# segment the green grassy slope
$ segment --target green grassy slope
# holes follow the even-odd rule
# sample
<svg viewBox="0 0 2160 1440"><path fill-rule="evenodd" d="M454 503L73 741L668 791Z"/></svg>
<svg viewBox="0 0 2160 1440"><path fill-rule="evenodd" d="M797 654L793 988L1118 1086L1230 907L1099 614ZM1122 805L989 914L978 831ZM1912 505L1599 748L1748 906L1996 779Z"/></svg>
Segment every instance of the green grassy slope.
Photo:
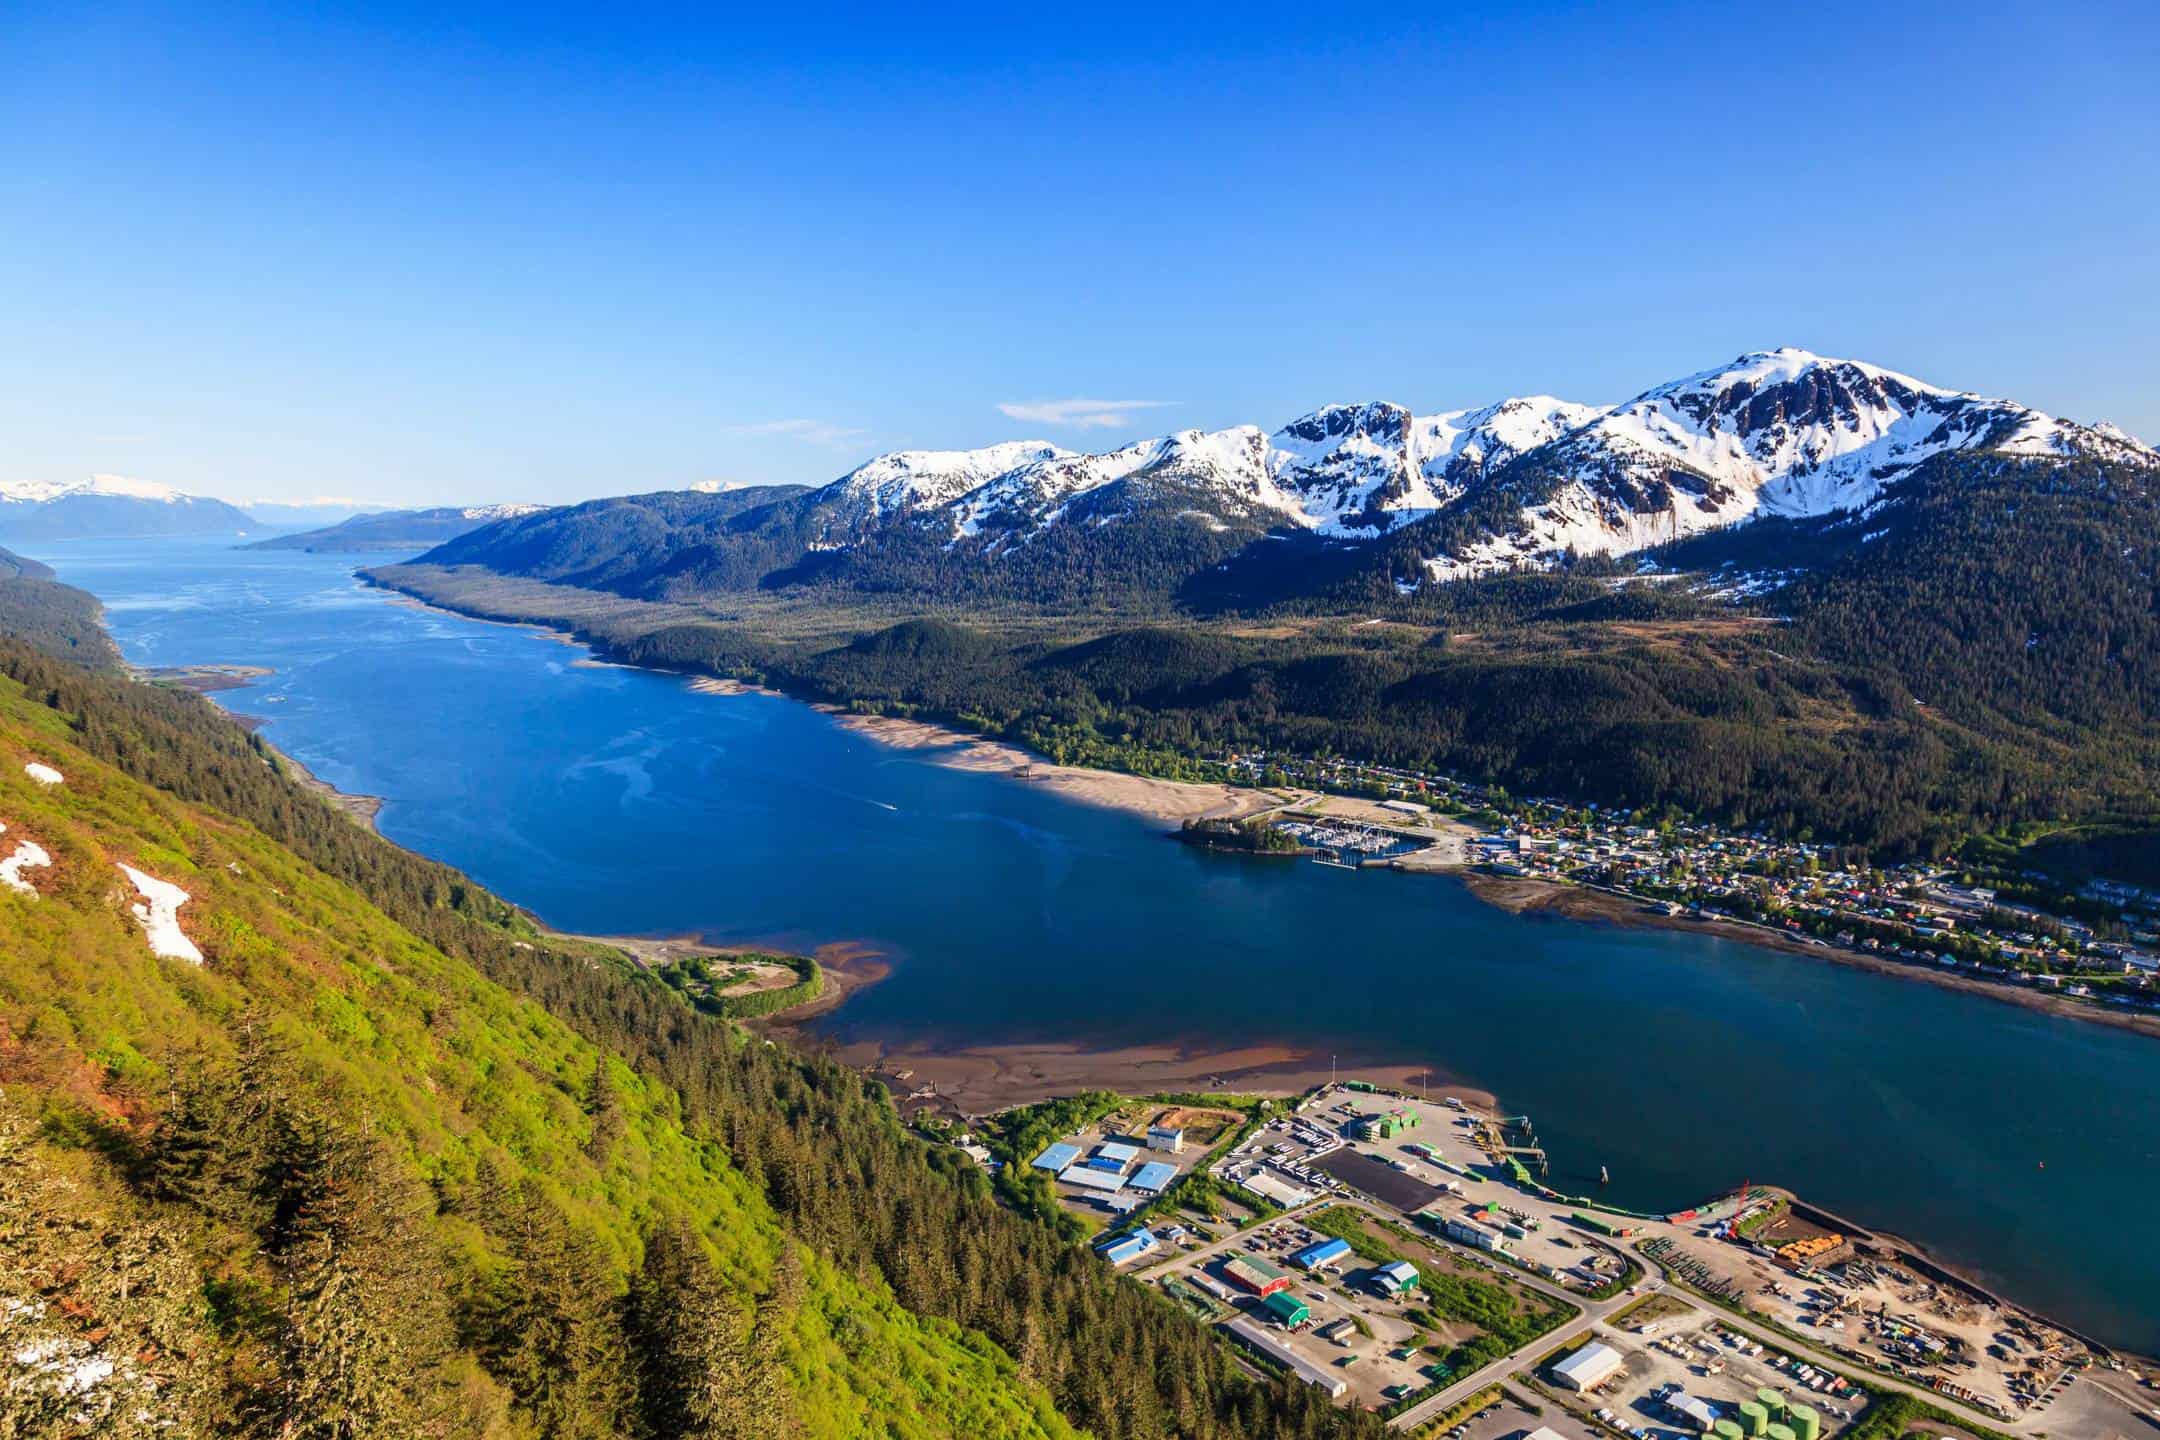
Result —
<svg viewBox="0 0 2160 1440"><path fill-rule="evenodd" d="M875 1277L857 1278L789 1237L764 1195L716 1144L687 1128L680 1094L433 946L254 828L144 785L79 748L69 719L0 679L0 856L33 839L53 864L24 870L39 899L0 888L0 1082L10 1218L0 1236L0 1354L36 1339L119 1362L122 1378L52 1408L53 1427L11 1433L123 1433L124 1415L84 1424L81 1410L134 1374L163 1382L154 1399L191 1433L316 1433L399 1433L413 1413L341 1427L319 1424L332 1402L296 1396L294 1293L306 1291L278 1219L252 1225L247 1185L226 1185L198 1204L157 1178L172 1169L172 1110L214 1091L200 1077L267 1076L290 1109L322 1112L372 1154L368 1193L413 1210L399 1245L423 1271L401 1280L393 1265L370 1278L392 1329L403 1305L438 1296L448 1308L449 1338L401 1356L431 1434L629 1433L641 1422L638 1398L538 1396L486 1326L505 1274L540 1262L521 1232L558 1217L601 1305L614 1315L657 1226L681 1220L703 1241L734 1344L779 1362L767 1368L786 1393L774 1407L806 1435L1061 1435L1073 1433L1002 1352L980 1337L903 1309ZM136 1237L168 1233L166 1280L119 1301L81 1254L78 1229L31 1222L64 1214ZM153 957L128 907L136 897L116 863L125 861L189 891L181 922L207 958L203 966ZM41 1377L14 1373L0 1409L29 1403ZM59 767L67 783L42 788L22 771L32 758Z"/></svg>

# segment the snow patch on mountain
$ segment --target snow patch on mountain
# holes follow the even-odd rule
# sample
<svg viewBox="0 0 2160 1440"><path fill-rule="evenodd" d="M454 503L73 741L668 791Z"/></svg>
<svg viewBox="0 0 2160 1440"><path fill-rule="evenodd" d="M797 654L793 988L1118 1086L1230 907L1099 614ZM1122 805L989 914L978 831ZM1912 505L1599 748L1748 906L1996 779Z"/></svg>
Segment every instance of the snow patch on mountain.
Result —
<svg viewBox="0 0 2160 1440"><path fill-rule="evenodd" d="M144 931L149 948L156 956L202 964L204 959L201 951L179 926L178 911L193 898L177 885L157 878L123 863L116 862L133 885L141 899L130 907L130 912Z"/></svg>

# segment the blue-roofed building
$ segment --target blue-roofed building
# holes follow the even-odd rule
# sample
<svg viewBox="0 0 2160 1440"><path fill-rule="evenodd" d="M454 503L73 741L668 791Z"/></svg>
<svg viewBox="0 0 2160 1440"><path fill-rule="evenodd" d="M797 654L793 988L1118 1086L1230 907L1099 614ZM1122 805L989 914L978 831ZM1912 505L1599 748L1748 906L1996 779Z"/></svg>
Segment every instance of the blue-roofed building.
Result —
<svg viewBox="0 0 2160 1440"><path fill-rule="evenodd" d="M1124 1163L1111 1158L1097 1155L1079 1163L1089 1169L1112 1175L1122 1175L1126 1167Z"/></svg>
<svg viewBox="0 0 2160 1440"><path fill-rule="evenodd" d="M1340 1238L1330 1238L1314 1244L1300 1251L1292 1257L1293 1264L1310 1271L1318 1271L1340 1263L1352 1253L1352 1248L1348 1241Z"/></svg>
<svg viewBox="0 0 2160 1440"><path fill-rule="evenodd" d="M1067 1168L1058 1177L1063 1183L1102 1194L1114 1194L1125 1188L1124 1178L1120 1175L1091 1167L1085 1164L1076 1164Z"/></svg>
<svg viewBox="0 0 2160 1440"><path fill-rule="evenodd" d="M1078 1158L1079 1146L1061 1142L1049 1146L1031 1162L1033 1168L1055 1172L1064 1170Z"/></svg>
<svg viewBox="0 0 2160 1440"><path fill-rule="evenodd" d="M1121 1266L1153 1251L1159 1247L1160 1242L1150 1230L1142 1229L1131 1234L1108 1241L1098 1247L1098 1252L1106 1261L1114 1266Z"/></svg>
<svg viewBox="0 0 2160 1440"><path fill-rule="evenodd" d="M1139 1169L1128 1182L1133 1189L1147 1193L1162 1193L1176 1177L1177 1171L1174 1165L1162 1162L1150 1162Z"/></svg>
<svg viewBox="0 0 2160 1440"><path fill-rule="evenodd" d="M1095 1153L1096 1158L1111 1162L1121 1168L1130 1165L1138 1158L1140 1152L1137 1146L1119 1142L1110 1142L1098 1146Z"/></svg>

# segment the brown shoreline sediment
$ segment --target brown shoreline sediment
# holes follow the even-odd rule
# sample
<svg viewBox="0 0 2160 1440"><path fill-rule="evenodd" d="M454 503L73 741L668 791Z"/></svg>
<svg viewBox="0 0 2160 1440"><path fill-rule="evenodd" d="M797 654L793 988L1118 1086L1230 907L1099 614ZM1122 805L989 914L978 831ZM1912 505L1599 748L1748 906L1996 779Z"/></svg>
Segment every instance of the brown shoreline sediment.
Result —
<svg viewBox="0 0 2160 1440"><path fill-rule="evenodd" d="M814 705L845 728L897 749L941 751L930 759L946 768L983 773L1004 773L1017 780L1039 785L1078 803L1117 809L1174 825L1189 819L1239 819L1298 802L1305 792L1282 793L1216 782L1186 781L1060 764L1034 754L1015 743L916 719L855 713L830 705Z"/></svg>
<svg viewBox="0 0 2160 1440"><path fill-rule="evenodd" d="M1648 902L1614 892L1545 879L1463 871L1460 878L1473 897L1518 916L1546 915L1576 921L1685 930L1906 980L1930 984L2060 1017L2102 1024L2160 1038L2160 1017L2083 1004L2067 997L1886 958L1835 944L1810 944L1775 929L1727 919L1695 919L1665 916Z"/></svg>

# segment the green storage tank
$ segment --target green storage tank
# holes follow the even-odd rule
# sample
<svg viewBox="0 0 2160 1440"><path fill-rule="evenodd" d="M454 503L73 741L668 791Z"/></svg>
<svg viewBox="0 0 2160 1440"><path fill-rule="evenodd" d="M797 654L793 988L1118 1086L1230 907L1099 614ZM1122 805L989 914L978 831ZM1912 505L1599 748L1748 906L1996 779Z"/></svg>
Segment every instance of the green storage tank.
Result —
<svg viewBox="0 0 2160 1440"><path fill-rule="evenodd" d="M1713 1424L1712 1435L1718 1440L1744 1440L1743 1432L1738 1423L1729 1419L1720 1419Z"/></svg>
<svg viewBox="0 0 2160 1440"><path fill-rule="evenodd" d="M1770 1387L1761 1387L1757 1393L1757 1401L1763 1405L1772 1420L1780 1420L1784 1418L1787 1402L1782 1392Z"/></svg>
<svg viewBox="0 0 2160 1440"><path fill-rule="evenodd" d="M1796 1440L1817 1440L1821 1432L1820 1420L1816 1410L1805 1404L1795 1403L1788 1407L1787 1423Z"/></svg>
<svg viewBox="0 0 2160 1440"><path fill-rule="evenodd" d="M1747 1436L1759 1440L1766 1435L1769 1423L1769 1415L1766 1407L1758 1401L1744 1401L1738 1407L1739 1421Z"/></svg>
<svg viewBox="0 0 2160 1440"><path fill-rule="evenodd" d="M1795 1433L1790 1426L1780 1423L1772 1423L1767 1428L1768 1440L1797 1440Z"/></svg>

